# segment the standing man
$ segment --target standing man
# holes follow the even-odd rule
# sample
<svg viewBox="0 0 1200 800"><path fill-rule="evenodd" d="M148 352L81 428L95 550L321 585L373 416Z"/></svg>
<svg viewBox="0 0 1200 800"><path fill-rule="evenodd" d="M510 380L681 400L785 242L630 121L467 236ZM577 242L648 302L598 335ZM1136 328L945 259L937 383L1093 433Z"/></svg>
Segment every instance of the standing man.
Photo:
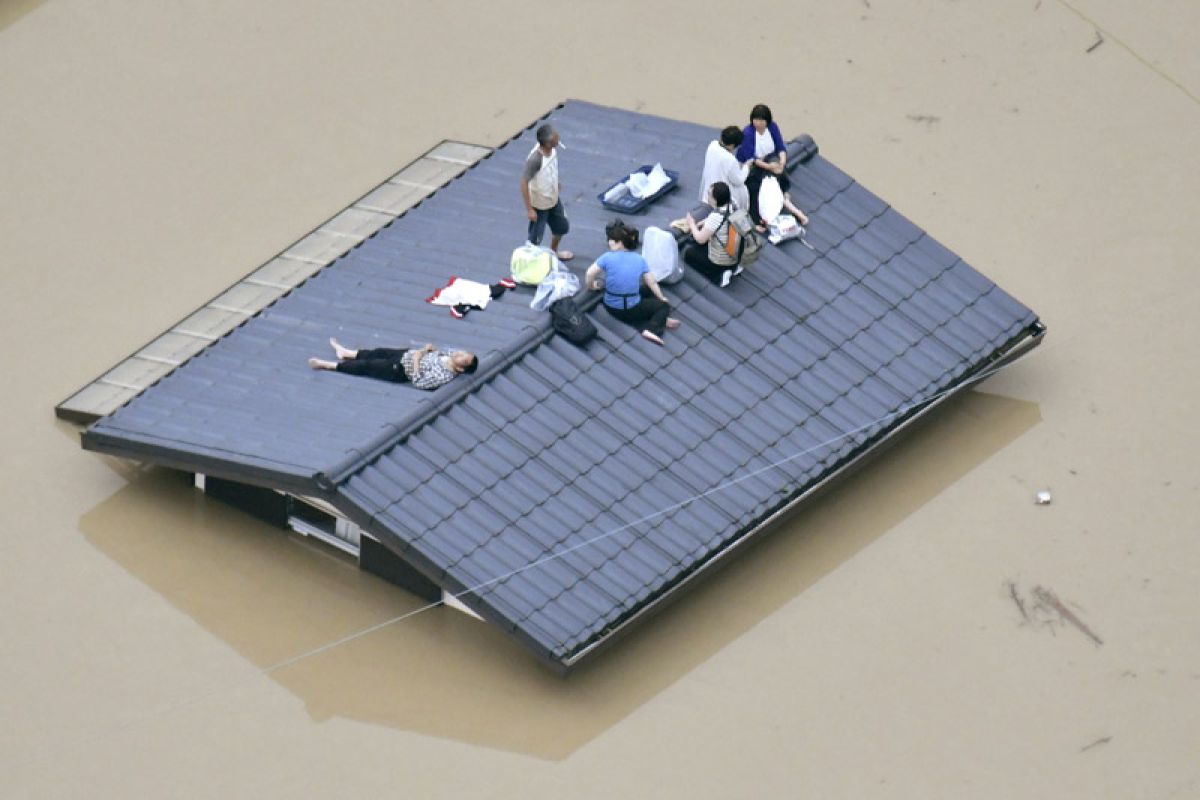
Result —
<svg viewBox="0 0 1200 800"><path fill-rule="evenodd" d="M562 238L569 230L569 221L566 217L560 197L558 150L560 139L558 132L549 124L544 124L536 130L537 145L531 150L522 173L520 187L529 222L528 241L536 245L540 243L548 224L551 231L551 248L562 262L573 258L573 252L558 249Z"/></svg>
<svg viewBox="0 0 1200 800"><path fill-rule="evenodd" d="M746 209L749 205L749 193L745 183L749 167L740 163L734 154L742 144L744 139L744 132L736 126L728 126L722 130L719 140L711 141L706 151L700 190L700 203L711 203L710 189L716 182L723 182L728 186L735 208Z"/></svg>

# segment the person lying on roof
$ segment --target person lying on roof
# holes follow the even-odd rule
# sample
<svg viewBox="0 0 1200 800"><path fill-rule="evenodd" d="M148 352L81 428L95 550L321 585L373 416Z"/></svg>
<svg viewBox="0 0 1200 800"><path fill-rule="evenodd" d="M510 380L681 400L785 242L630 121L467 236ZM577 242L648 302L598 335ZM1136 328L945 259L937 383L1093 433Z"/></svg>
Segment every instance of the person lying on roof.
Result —
<svg viewBox="0 0 1200 800"><path fill-rule="evenodd" d="M329 341L338 359L336 362L311 357L308 362L311 369L330 370L399 383L410 383L418 389L433 390L447 383L459 374L476 372L479 358L464 350L448 351L437 350L432 343L418 349L402 349L380 348L355 350L344 347L332 337Z"/></svg>

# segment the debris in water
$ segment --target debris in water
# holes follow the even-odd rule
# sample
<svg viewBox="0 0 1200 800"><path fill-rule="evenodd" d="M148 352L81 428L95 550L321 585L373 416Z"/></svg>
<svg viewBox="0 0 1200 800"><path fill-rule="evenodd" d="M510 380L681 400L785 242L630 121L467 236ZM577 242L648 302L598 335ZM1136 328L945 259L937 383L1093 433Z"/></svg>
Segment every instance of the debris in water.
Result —
<svg viewBox="0 0 1200 800"><path fill-rule="evenodd" d="M1106 736L1100 738L1089 744L1081 748L1080 753L1085 752L1095 747L1106 744L1112 740L1113 736Z"/></svg>
<svg viewBox="0 0 1200 800"><path fill-rule="evenodd" d="M1047 490L1043 490L1038 492L1035 498L1036 505L1049 505L1053 500L1051 493Z"/></svg>
<svg viewBox="0 0 1200 800"><path fill-rule="evenodd" d="M1050 590L1040 586L1033 588L1027 597L1023 597L1020 588L1011 580L1005 582L1010 596L1022 617L1022 625L1028 624L1047 629L1053 634L1057 625L1069 624L1089 638L1099 647L1104 641L1098 636Z"/></svg>
<svg viewBox="0 0 1200 800"><path fill-rule="evenodd" d="M1096 31L1096 41L1091 45L1087 48L1086 53L1090 53L1097 49L1104 42L1104 38L1098 29Z"/></svg>
<svg viewBox="0 0 1200 800"><path fill-rule="evenodd" d="M942 119L938 116L930 114L908 114L907 117L910 121L917 123L926 125L926 127L931 127Z"/></svg>
<svg viewBox="0 0 1200 800"><path fill-rule="evenodd" d="M1070 624L1093 641L1098 646L1103 645L1103 640L1098 636L1072 612L1071 612L1053 592L1038 585L1032 592L1033 596L1036 600L1039 608L1052 611L1063 621Z"/></svg>
<svg viewBox="0 0 1200 800"><path fill-rule="evenodd" d="M1019 595L1015 584L1010 580L1007 584L1009 589L1010 595L1020 612L1023 618L1027 622L1031 622L1030 618L1023 601Z"/></svg>

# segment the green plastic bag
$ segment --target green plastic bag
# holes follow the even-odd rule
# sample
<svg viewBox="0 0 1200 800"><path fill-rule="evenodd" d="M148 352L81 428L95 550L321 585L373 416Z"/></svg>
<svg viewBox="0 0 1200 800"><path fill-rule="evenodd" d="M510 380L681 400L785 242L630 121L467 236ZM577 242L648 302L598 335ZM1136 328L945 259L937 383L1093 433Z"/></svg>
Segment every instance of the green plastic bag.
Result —
<svg viewBox="0 0 1200 800"><path fill-rule="evenodd" d="M513 280L521 284L535 286L541 283L550 273L554 265L555 255L548 249L527 243L513 250L511 261L511 273Z"/></svg>

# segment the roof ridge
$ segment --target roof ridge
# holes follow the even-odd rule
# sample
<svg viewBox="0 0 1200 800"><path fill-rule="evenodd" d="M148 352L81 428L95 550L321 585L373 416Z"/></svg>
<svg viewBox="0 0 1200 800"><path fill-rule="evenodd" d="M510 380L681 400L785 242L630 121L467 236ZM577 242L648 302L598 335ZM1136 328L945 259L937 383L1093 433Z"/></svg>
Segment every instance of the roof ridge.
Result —
<svg viewBox="0 0 1200 800"><path fill-rule="evenodd" d="M484 386L543 344L555 333L548 319L539 327L520 339L501 359L463 386L447 392L435 402L429 401L403 419L386 425L384 431L362 449L352 449L351 454L313 477L322 490L333 491L344 481L463 401L469 394ZM788 172L798 165L810 161L820 150L810 134L803 133L788 142L788 151L794 155L788 159ZM564 100L529 125L524 127L495 149L493 154L512 144L526 132L568 103L595 104L577 100ZM600 295L587 292L585 287L574 296L584 312L590 312L600 301Z"/></svg>
<svg viewBox="0 0 1200 800"><path fill-rule="evenodd" d="M360 470L462 402L471 394L485 386L520 362L530 353L548 342L556 334L548 316L539 327L526 325L527 334L519 340L492 365L479 371L472 379L446 393L436 401L424 401L418 409L395 423L388 423L384 432L371 441L361 450L355 449L350 455L313 477L322 490L331 491ZM584 313L591 311L600 301L600 295L582 290L574 297Z"/></svg>
<svg viewBox="0 0 1200 800"><path fill-rule="evenodd" d="M488 384L497 376L549 339L554 329L546 320L540 328L533 329L525 336L517 340L498 362L485 369L466 385L445 393L436 402L426 401L421 408L395 423L387 423L383 432L360 449L352 449L351 454L315 475L314 480L322 490L331 491L361 469L459 403L478 388ZM530 123L523 126L493 150L492 156L511 145L544 120L570 103L604 107L597 104L582 100L568 98L557 103ZM581 292L575 296L583 311L590 311L599 300Z"/></svg>

